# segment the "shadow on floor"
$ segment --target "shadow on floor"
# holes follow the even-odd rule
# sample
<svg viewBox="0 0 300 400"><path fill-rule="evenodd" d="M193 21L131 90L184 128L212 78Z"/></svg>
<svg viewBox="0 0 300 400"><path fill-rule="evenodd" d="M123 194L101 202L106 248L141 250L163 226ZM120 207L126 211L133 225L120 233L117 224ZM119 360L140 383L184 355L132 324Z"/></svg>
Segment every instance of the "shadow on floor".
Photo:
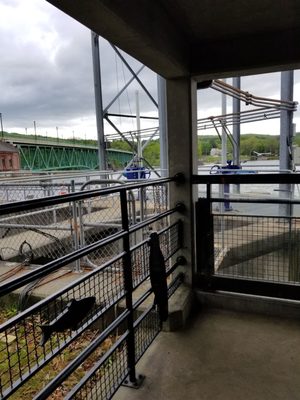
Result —
<svg viewBox="0 0 300 400"><path fill-rule="evenodd" d="M175 333L164 332L160 334L142 358L137 366L137 372L147 376L142 387L138 390L121 387L114 397L114 400L123 400L127 399L138 400L187 400L194 399L199 400L300 400L300 321L220 310L211 310L196 313L190 321L186 329Z"/></svg>

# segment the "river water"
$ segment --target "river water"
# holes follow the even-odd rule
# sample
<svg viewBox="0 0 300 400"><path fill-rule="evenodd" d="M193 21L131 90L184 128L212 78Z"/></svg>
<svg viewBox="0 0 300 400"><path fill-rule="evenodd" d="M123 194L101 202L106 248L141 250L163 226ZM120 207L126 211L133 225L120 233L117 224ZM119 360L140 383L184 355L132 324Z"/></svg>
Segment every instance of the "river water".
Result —
<svg viewBox="0 0 300 400"><path fill-rule="evenodd" d="M260 199L291 199L300 200L300 185L293 185L291 192L288 192L278 185L270 184L244 184L238 186L234 185L230 185L230 198L233 199L239 198ZM284 215L288 212L282 206L267 204L235 203L231 203L232 211L234 211L254 215ZM258 161L248 161L241 164L243 170L245 171L261 173L279 173L279 160L260 160ZM224 187L219 185L212 185L212 197L224 197ZM208 164L198 168L198 172L200 175L205 174L209 174L216 171L211 171L213 164ZM300 205L293 205L292 215L300 216ZM199 196L205 196L206 190L205 185L199 185ZM219 207L220 211L224 211L224 207ZM217 204L214 209L218 209Z"/></svg>

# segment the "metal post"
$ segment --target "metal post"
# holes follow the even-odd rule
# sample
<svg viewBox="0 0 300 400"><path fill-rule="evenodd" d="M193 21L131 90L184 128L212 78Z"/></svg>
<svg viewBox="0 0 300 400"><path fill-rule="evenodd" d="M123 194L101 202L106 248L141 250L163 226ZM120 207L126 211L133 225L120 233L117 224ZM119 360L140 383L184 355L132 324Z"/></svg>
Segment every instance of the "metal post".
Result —
<svg viewBox="0 0 300 400"><path fill-rule="evenodd" d="M234 147L233 150L233 164L236 165L240 165L240 119L239 114L241 109L240 104L240 100L234 97L233 98L233 112L234 114L238 114L236 118L236 122L233 126L233 132L232 130L233 136ZM233 86L238 89L242 88L241 87L241 78L239 77L235 77L237 78L233 78Z"/></svg>
<svg viewBox="0 0 300 400"><path fill-rule="evenodd" d="M102 98L101 75L100 61L99 42L99 36L95 33L91 31L91 37L92 57L93 63L94 85L95 99L96 119L98 139L98 147L99 165L99 169L103 171L106 169L105 147L103 119L103 107Z"/></svg>
<svg viewBox="0 0 300 400"><path fill-rule="evenodd" d="M285 172L292 171L292 150L293 128L293 111L281 110L280 125L280 171ZM286 100L293 101L293 95L294 73L293 71L285 71L281 73L281 100ZM291 193L291 184L280 184L279 187L280 193L280 197L285 198L289 198ZM285 204L279 206L279 214L287 216L292 215L291 205L283 205Z"/></svg>
<svg viewBox="0 0 300 400"><path fill-rule="evenodd" d="M133 290L131 257L130 246L128 214L127 201L127 193L125 189L120 190L120 199L122 226L123 231L127 233L123 238L123 248L124 254L123 258L124 272L124 284L126 296L126 307L129 312L127 320L127 328L129 333L127 339L127 359L129 375L129 380L125 382L126 386L137 387L139 384L138 380L136 376L135 361L135 345L134 322L132 294Z"/></svg>
<svg viewBox="0 0 300 400"><path fill-rule="evenodd" d="M227 136L225 127L224 127L222 123L222 151L221 160L222 166L226 166L227 164ZM221 113L224 117L226 114L227 104L226 100L226 96L223 92L221 95ZM228 196L228 185L226 186L221 184L220 186L219 184L219 195L220 197L224 197ZM224 208L225 208L223 203L220 203L220 212L224 212ZM223 81L226 83L226 80Z"/></svg>
<svg viewBox="0 0 300 400"><path fill-rule="evenodd" d="M138 164L137 162L138 170L138 177L140 180L141 175L142 161L142 154L141 139L141 135L140 116L139 98L139 94L138 89L135 93L136 99L136 115L137 135L137 150Z"/></svg>
<svg viewBox="0 0 300 400"><path fill-rule="evenodd" d="M161 177L166 177L168 174L167 145L167 133L166 110L166 83L165 79L158 75L157 74L158 96L159 125L160 143L160 161Z"/></svg>
<svg viewBox="0 0 300 400"><path fill-rule="evenodd" d="M77 203L78 202L74 201L72 203L73 231L74 244L75 250L78 250L80 246L79 245L79 241L78 232L79 228L78 223L78 216ZM81 272L80 264L80 260L78 258L74 263L75 265L74 272L78 272L77 273ZM71 179L71 192L74 193L75 191L75 181Z"/></svg>
<svg viewBox="0 0 300 400"><path fill-rule="evenodd" d="M3 142L4 139L4 135L3 126L2 113L0 113L0 117L1 129L1 136Z"/></svg>
<svg viewBox="0 0 300 400"><path fill-rule="evenodd" d="M58 127L56 127L57 139L57 144L59 142L59 138Z"/></svg>
<svg viewBox="0 0 300 400"><path fill-rule="evenodd" d="M227 137L226 130L223 126L222 129L222 165L226 165L227 163ZM221 113L224 117L226 114L227 105L226 98L226 94L222 93L222 104ZM226 80L223 81L226 83Z"/></svg>
<svg viewBox="0 0 300 400"><path fill-rule="evenodd" d="M207 198L201 198L197 200L196 207L196 215L197 233L196 237L197 247L197 273L200 285L206 287L209 283L214 272L214 250L213 237L214 239L213 230L213 216L211 208L212 202L211 204L210 193L211 187L207 188Z"/></svg>
<svg viewBox="0 0 300 400"><path fill-rule="evenodd" d="M33 121L34 129L35 139L35 143L37 140L36 125L36 121Z"/></svg>
<svg viewBox="0 0 300 400"><path fill-rule="evenodd" d="M241 109L240 104L240 100L234 97L233 98L233 113L238 115L236 117L236 122L233 126L233 164L239 166L240 164L240 113ZM237 77L233 78L233 86L238 89L242 88L241 87L241 79L240 77ZM237 184L232 186L235 193L240 193L240 184Z"/></svg>

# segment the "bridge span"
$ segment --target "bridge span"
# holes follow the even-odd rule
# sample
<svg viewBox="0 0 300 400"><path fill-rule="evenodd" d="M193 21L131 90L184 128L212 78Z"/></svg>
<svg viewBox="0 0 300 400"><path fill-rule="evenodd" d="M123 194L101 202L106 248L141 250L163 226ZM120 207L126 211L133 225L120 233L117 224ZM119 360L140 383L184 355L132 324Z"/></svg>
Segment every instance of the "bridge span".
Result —
<svg viewBox="0 0 300 400"><path fill-rule="evenodd" d="M21 168L25 170L50 170L79 169L97 169L99 165L98 150L96 146L78 144L74 143L57 142L48 140L21 139L17 138L9 138L6 141L14 145L19 150ZM106 149L106 154L108 166L114 168L120 167L129 162L133 156L132 152L113 149Z"/></svg>

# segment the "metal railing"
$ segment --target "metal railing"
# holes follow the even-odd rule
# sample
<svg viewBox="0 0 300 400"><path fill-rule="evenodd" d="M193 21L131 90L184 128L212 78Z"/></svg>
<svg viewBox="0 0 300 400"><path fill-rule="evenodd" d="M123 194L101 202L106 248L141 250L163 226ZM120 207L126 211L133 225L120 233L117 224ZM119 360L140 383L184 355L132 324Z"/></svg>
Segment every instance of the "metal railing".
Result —
<svg viewBox="0 0 300 400"><path fill-rule="evenodd" d="M300 174L256 175L232 175L194 176L194 184L206 184L206 195L199 198L197 205L197 239L198 265L196 275L200 286L212 289L219 289L228 290L296 299L300 299L299 289L300 285L300 199L291 195L293 191L292 185L299 184L300 180ZM212 185L220 185L239 184L251 187L253 192L229 194L225 197L212 194ZM279 185L283 193L279 193L276 185L274 196L268 196L255 192L254 187L259 184Z"/></svg>
<svg viewBox="0 0 300 400"><path fill-rule="evenodd" d="M55 207L77 206L93 201L102 203L102 210L112 198L114 211L111 215L118 219L118 227L108 230L105 225L105 234L93 237L89 242L81 241L79 227L77 246L66 249L56 258L44 265L27 267L26 272L17 270L14 275L4 276L0 288L1 303L0 350L0 397L47 399L57 395L68 398L110 398L125 379L130 386L138 385L139 377L134 366L161 329L161 325L153 303L151 286L149 280L149 229L158 228L159 245L165 261L170 296L182 281L182 274L173 273L182 260L173 258L182 246L182 222L174 217L181 209L180 205L168 210L166 202L161 209L152 208L141 217L134 221L129 211L128 192L132 191L136 194L142 190L148 199L153 190L161 190L166 197L167 188L175 179L167 178L142 183L82 192L36 200L0 205L0 211L3 219L14 218L18 221L18 216L34 218L42 212L52 212ZM53 273L69 273L62 269L75 261L83 271L74 281L19 312L12 302L13 296L19 297L21 289L25 287L28 295L41 284L49 282ZM93 269L83 267L87 256L96 260ZM97 230L103 215L97 213ZM94 212L87 204L87 217ZM27 251L35 252L34 242ZM22 233L31 231L28 223ZM168 219L174 213L172 224Z"/></svg>

